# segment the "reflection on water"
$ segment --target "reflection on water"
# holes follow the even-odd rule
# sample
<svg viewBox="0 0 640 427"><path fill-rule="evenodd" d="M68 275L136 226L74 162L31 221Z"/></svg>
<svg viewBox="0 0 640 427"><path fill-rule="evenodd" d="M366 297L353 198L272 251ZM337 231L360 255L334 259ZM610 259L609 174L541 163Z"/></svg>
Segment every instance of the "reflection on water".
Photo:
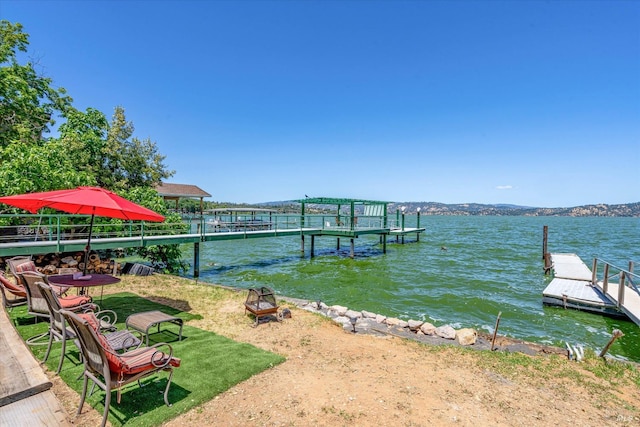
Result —
<svg viewBox="0 0 640 427"><path fill-rule="evenodd" d="M288 237L210 242L201 244L200 280L243 288L269 286L280 294L312 300L320 299L328 304L339 304L358 310L366 310L404 319L428 320L437 325L448 323L455 327L473 327L492 333L498 313L502 313L499 333L521 339L564 346L565 342L580 344L598 351L608 342L613 329L621 329L626 335L615 343L610 353L640 361L640 329L632 323L581 312L541 306L541 293L550 280L542 270L542 227L549 225L549 252L577 253L589 267L594 257L602 258L617 265L626 266L630 260L640 263L640 218L505 217L421 217L421 225L428 228L419 241L400 245L390 238L384 255L377 236L360 236L355 243L355 259L349 258L348 239L342 239L341 249L337 250L335 238L323 237L315 240L316 258L309 258L309 242L304 258L300 251L300 238ZM184 246L185 260L191 260L193 250L191 246ZM413 217L408 216L407 227L411 227Z"/></svg>

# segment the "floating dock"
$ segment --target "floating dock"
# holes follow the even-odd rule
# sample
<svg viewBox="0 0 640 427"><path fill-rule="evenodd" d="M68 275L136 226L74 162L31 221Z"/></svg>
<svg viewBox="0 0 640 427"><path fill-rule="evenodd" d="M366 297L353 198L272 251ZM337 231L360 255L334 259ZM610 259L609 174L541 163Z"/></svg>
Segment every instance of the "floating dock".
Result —
<svg viewBox="0 0 640 427"><path fill-rule="evenodd" d="M609 300L599 288L592 285L593 273L585 263L575 254L560 254L550 254L551 262L554 278L543 291L543 304L581 310L616 317L626 317L624 313L618 309L617 305Z"/></svg>
<svg viewBox="0 0 640 427"><path fill-rule="evenodd" d="M629 262L628 269L617 267L605 261L594 259L592 271L576 254L545 254L545 261L550 263L544 267L548 271L553 271L554 278L543 291L543 304L559 306L581 310L631 320L640 326L640 290L637 285L640 281L640 277L633 272L633 262ZM601 263L602 280L598 279L598 262ZM617 282L611 280L615 278Z"/></svg>

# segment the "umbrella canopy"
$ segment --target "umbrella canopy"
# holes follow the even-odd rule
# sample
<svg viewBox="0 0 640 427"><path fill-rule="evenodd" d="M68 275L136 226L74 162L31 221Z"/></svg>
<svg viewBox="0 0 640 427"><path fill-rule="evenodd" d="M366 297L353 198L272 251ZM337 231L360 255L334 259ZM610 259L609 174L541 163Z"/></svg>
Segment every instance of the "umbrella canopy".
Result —
<svg viewBox="0 0 640 427"><path fill-rule="evenodd" d="M73 214L80 214L93 215L130 220L141 220L159 222L164 221L164 216L158 214L153 211L128 200L110 191L97 187L78 187L73 189L24 194L12 196L0 197L0 202L35 213L42 208L47 207Z"/></svg>
<svg viewBox="0 0 640 427"><path fill-rule="evenodd" d="M97 187L78 187L74 189L52 191L0 197L0 202L35 213L40 209L47 207L73 214L82 214L91 215L91 221L85 256L84 274L86 274L88 252L89 254L93 224L95 215L112 218L117 218L127 220L141 220L159 222L164 221L164 216L128 200L110 191Z"/></svg>

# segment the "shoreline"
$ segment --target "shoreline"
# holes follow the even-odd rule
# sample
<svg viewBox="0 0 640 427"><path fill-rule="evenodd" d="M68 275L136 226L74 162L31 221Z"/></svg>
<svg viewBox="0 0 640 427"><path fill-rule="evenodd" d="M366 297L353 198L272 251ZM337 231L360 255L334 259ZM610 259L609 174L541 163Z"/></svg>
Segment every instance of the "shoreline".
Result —
<svg viewBox="0 0 640 427"><path fill-rule="evenodd" d="M419 326L412 330L409 326L409 322L394 318L391 324L385 322L386 316L364 311L357 312L342 306L336 305L329 306L321 302L321 307L309 300L276 294L277 299L284 301L295 306L300 309L323 316L342 326L345 331L352 332L353 327L347 314L354 316L354 312L360 315L355 326L356 334L366 334L380 337L385 336L393 336L398 338L411 340L430 345L444 345L459 346L480 351L518 352L532 356L539 355L560 355L569 358L569 351L565 348L541 344L508 337L497 334L492 350L493 335L481 332L475 331L477 336L472 344L461 344L456 337L447 338L432 334L420 333ZM203 284L228 290L239 293L248 291L248 289L206 282L179 276L174 276L193 281L195 285ZM263 317L273 321L278 321L277 317L272 315ZM377 322L376 317L384 319ZM367 313L369 317L365 317L363 313ZM617 358L612 359L623 361Z"/></svg>

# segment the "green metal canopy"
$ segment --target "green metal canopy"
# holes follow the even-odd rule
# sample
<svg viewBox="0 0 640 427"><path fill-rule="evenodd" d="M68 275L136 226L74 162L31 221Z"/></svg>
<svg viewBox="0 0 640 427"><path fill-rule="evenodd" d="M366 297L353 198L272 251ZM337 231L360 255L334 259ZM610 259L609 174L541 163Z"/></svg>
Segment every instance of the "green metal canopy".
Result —
<svg viewBox="0 0 640 427"><path fill-rule="evenodd" d="M341 205L354 204L358 205L367 204L387 204L392 202L382 201L378 201L358 199L341 198L317 197L294 200L292 201L300 203L324 204Z"/></svg>

